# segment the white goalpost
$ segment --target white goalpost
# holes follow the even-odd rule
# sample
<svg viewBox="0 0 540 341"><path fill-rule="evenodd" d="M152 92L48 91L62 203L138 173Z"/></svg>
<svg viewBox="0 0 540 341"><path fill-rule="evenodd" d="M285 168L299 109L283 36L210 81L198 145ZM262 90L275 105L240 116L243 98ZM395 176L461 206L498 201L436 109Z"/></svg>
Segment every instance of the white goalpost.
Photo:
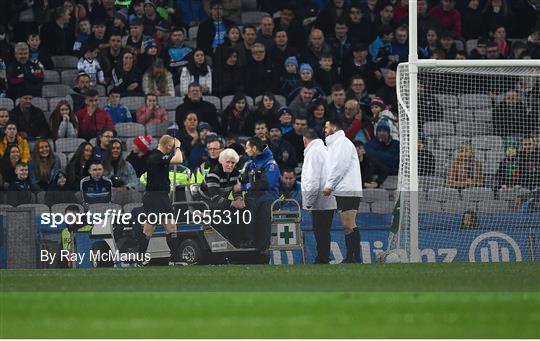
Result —
<svg viewBox="0 0 540 341"><path fill-rule="evenodd" d="M400 141L399 204L399 230L391 238L388 250L398 252L400 261L419 262L538 260L540 250L540 178L540 170L531 170L540 154L540 60L418 60L417 25L416 0L409 0L409 61L399 65L397 72L397 93L399 108Z"/></svg>

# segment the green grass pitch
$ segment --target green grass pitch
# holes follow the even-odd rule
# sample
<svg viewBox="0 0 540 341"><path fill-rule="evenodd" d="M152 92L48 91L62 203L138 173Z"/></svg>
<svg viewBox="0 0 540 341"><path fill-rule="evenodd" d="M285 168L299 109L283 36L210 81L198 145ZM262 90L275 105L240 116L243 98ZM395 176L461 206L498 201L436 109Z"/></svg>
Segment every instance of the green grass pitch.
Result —
<svg viewBox="0 0 540 341"><path fill-rule="evenodd" d="M74 270L0 270L0 338L198 338L376 338L540 338L540 262L503 264L414 264L299 266L209 266Z"/></svg>

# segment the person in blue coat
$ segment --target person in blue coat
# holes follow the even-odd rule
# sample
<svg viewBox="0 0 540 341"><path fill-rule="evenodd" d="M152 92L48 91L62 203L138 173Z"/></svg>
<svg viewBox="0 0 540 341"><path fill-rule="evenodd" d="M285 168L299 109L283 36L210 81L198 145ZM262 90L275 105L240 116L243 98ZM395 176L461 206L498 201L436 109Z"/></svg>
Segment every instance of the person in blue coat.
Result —
<svg viewBox="0 0 540 341"><path fill-rule="evenodd" d="M392 139L388 125L382 124L376 127L376 138L366 143L365 148L368 156L382 162L387 168L390 175L398 175L399 168L400 148L399 141Z"/></svg>
<svg viewBox="0 0 540 341"><path fill-rule="evenodd" d="M274 159L271 150L264 144L262 140L256 137L251 137L246 144L246 154L252 159L245 165L240 186L242 191L247 191L247 206L252 215L252 229L254 246L261 251L261 263L268 263L268 258L267 251L270 245L271 229L271 206L273 201L278 199L280 187L280 170L278 164Z"/></svg>

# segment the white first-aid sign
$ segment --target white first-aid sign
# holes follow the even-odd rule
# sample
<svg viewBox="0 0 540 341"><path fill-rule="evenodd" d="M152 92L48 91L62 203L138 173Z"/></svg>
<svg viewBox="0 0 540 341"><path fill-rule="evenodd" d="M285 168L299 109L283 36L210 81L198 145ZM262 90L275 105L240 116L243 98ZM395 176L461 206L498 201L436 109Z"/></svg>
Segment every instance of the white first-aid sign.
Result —
<svg viewBox="0 0 540 341"><path fill-rule="evenodd" d="M295 230L295 226L296 225L287 223L288 224L277 224L277 229L278 245L296 245L297 243Z"/></svg>

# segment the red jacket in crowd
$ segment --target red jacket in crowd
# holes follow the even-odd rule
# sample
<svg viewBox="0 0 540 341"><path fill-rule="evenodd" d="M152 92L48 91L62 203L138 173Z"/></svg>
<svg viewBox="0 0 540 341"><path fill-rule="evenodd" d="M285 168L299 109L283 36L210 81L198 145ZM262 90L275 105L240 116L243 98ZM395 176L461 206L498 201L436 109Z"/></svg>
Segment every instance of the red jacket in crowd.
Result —
<svg viewBox="0 0 540 341"><path fill-rule="evenodd" d="M89 138L96 137L98 133L101 129L106 128L114 129L114 125L110 116L107 112L99 108L97 108L93 115L89 115L86 107L76 112L79 124L79 136L83 138Z"/></svg>

